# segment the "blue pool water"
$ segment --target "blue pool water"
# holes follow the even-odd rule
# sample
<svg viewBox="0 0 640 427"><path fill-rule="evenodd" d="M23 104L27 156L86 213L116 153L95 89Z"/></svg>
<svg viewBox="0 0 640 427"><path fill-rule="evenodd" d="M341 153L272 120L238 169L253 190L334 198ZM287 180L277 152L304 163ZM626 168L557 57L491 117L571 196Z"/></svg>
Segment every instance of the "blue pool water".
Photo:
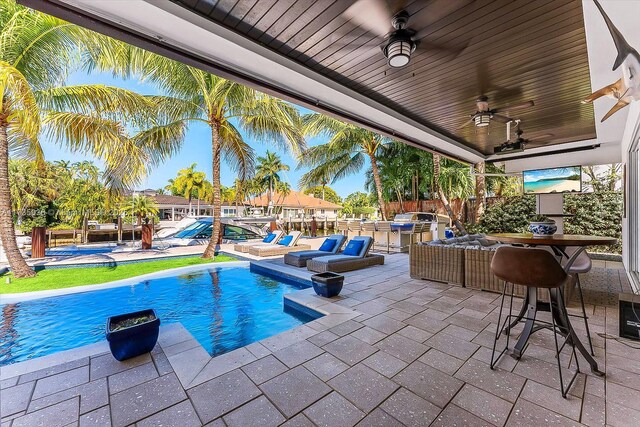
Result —
<svg viewBox="0 0 640 427"><path fill-rule="evenodd" d="M311 316L283 307L283 295L300 289L304 285L286 282L252 272L246 267L219 267L200 270L178 276L151 280L133 285L1 305L3 314L0 324L0 365L5 365L104 340L106 318L113 315L150 308L155 309L163 325L176 322L181 322L211 355L218 355L287 330L312 320Z"/></svg>
<svg viewBox="0 0 640 427"><path fill-rule="evenodd" d="M109 253L113 252L114 247L108 247L74 247L49 249L45 250L45 256L76 256Z"/></svg>

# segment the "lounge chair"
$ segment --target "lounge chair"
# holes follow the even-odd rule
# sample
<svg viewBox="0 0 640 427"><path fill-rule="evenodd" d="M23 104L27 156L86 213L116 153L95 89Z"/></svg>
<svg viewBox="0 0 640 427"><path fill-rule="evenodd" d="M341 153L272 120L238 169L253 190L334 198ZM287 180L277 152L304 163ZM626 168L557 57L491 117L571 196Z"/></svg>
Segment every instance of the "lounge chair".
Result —
<svg viewBox="0 0 640 427"><path fill-rule="evenodd" d="M284 263L286 264L298 267L306 267L307 261L314 258L324 256L336 254L342 247L347 237L342 234L333 234L326 238L319 250L307 250L290 252L284 255ZM334 240L335 242L329 250L329 247Z"/></svg>
<svg viewBox="0 0 640 427"><path fill-rule="evenodd" d="M282 255L295 250L302 250L311 249L310 245L306 244L296 245L302 233L298 231L293 231L281 239L277 244L266 246L262 245L250 247L248 251L249 254L262 257Z"/></svg>
<svg viewBox="0 0 640 427"><path fill-rule="evenodd" d="M338 273L360 269L375 265L380 265L384 264L384 256L376 254L372 255L368 253L372 246L373 240L370 236L358 236L349 241L344 251L339 254L319 257L308 260L307 265L308 270L316 272L325 272L329 271ZM354 255L349 254L350 248L350 243L360 241L364 241L358 253Z"/></svg>
<svg viewBox="0 0 640 427"><path fill-rule="evenodd" d="M267 235L262 241L250 241L234 244L234 250L242 253L247 253L251 247L260 246L274 246L281 238L284 233L280 230L275 230Z"/></svg>

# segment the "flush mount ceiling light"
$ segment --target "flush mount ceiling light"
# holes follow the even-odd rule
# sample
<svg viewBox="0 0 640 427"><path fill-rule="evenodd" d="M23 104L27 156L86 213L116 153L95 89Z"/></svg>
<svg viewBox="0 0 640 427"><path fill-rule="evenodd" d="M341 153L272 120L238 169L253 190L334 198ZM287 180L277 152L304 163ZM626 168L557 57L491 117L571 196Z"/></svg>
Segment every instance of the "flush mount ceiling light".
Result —
<svg viewBox="0 0 640 427"><path fill-rule="evenodd" d="M416 48L416 43L411 38L409 32L401 29L393 34L386 45L383 49L384 55L387 57L389 66L396 68L405 67L410 61L411 54Z"/></svg>

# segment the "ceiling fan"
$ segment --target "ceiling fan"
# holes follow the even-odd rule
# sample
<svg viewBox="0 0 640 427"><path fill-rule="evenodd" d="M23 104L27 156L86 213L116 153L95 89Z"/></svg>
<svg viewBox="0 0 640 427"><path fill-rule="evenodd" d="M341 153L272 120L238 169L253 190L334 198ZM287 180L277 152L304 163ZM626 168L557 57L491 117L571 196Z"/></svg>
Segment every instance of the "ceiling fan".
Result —
<svg viewBox="0 0 640 427"><path fill-rule="evenodd" d="M514 121L514 119L498 113L505 112L510 112L531 107L535 104L532 100L520 104L510 105L500 108L491 109L489 105L489 100L487 96L481 95L476 101L477 111L473 114L470 115L470 119L457 128L461 129L473 122L476 127L488 127L492 119L502 123L508 123Z"/></svg>
<svg viewBox="0 0 640 427"><path fill-rule="evenodd" d="M394 2L395 7L391 7L387 0L359 0L342 13L346 18L383 40L374 42L380 44L389 66L395 68L400 68L405 66L410 62L412 53L417 49L445 50L457 54L463 50L466 46L456 49L428 42L424 39L428 34L430 28L424 28L419 31L410 27L410 14L404 9L402 1ZM470 2L472 0L437 0L429 6L430 12L427 26ZM422 25L426 25L423 19Z"/></svg>
<svg viewBox="0 0 640 427"><path fill-rule="evenodd" d="M523 138L523 131L520 126L521 120L517 119L512 121L516 123L516 140L511 142L510 137L511 121L507 123L507 141L496 147L494 147L494 154L500 155L503 154L509 154L523 151L527 148L544 145L547 141L542 140L545 138L552 137L554 134L544 134L537 137L535 141Z"/></svg>

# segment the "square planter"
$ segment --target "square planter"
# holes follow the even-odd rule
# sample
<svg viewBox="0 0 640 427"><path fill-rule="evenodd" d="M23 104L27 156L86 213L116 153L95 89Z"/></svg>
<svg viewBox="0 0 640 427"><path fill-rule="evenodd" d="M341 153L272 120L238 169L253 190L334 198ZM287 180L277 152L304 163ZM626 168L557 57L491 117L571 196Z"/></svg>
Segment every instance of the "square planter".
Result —
<svg viewBox="0 0 640 427"><path fill-rule="evenodd" d="M339 295L342 289L344 280L344 276L331 272L325 272L323 273L315 274L311 276L312 284L316 294L328 298Z"/></svg>
<svg viewBox="0 0 640 427"><path fill-rule="evenodd" d="M112 355L119 361L125 360L151 351L154 347L157 341L159 332L160 320L153 309L150 309L109 317L106 323L106 336ZM124 321L146 317L151 319L144 321L114 330L114 326Z"/></svg>

